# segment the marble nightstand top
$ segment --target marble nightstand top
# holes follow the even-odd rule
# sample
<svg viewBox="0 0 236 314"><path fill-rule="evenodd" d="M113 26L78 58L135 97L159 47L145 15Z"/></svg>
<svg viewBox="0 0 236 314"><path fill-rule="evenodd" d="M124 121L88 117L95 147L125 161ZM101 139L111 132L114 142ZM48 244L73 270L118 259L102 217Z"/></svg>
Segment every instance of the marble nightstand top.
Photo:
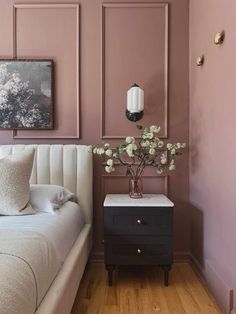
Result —
<svg viewBox="0 0 236 314"><path fill-rule="evenodd" d="M126 207L124 206L133 207L173 207L174 205L165 195L161 194L145 194L144 193L143 198L137 199L130 198L128 194L107 194L104 201L104 206L107 207Z"/></svg>

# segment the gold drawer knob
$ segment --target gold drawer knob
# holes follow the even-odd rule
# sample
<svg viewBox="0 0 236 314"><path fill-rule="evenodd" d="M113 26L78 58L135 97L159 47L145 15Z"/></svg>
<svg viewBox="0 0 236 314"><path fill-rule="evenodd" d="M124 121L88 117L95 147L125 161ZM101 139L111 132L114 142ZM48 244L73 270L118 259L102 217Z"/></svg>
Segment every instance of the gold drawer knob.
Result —
<svg viewBox="0 0 236 314"><path fill-rule="evenodd" d="M142 253L141 249L137 249L137 253L140 254Z"/></svg>
<svg viewBox="0 0 236 314"><path fill-rule="evenodd" d="M140 219L138 219L137 222L137 224L142 224L142 220Z"/></svg>

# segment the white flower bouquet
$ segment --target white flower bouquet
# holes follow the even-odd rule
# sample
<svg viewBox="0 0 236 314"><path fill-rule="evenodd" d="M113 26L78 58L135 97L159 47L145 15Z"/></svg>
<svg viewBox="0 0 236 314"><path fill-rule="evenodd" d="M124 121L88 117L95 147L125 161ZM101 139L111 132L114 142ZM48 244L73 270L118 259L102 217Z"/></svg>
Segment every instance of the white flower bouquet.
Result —
<svg viewBox="0 0 236 314"><path fill-rule="evenodd" d="M141 133L141 137L137 139L130 136L126 137L125 142L113 148L110 147L110 144L106 143L100 146L90 146L89 151L94 154L100 155L104 155L106 158L105 172L110 173L115 172L115 164L120 164L126 167L126 175L130 177L130 197L142 197L141 178L145 167L152 167L156 168L158 174L162 174L165 169L172 171L176 169L175 161L175 157L181 155L186 145L185 143L169 143L165 144L162 140L158 138L158 134L160 131L160 127L154 125L149 127L144 127L138 124L137 127Z"/></svg>

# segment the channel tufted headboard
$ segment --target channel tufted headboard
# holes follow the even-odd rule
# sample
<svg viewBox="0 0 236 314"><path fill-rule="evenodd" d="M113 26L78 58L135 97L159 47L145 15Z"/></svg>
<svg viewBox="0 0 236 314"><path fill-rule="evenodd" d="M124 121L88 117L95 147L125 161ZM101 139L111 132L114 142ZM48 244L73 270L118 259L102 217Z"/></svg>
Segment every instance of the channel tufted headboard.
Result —
<svg viewBox="0 0 236 314"><path fill-rule="evenodd" d="M88 153L88 147L83 145L27 145L29 147L35 147L35 156L34 163L30 180L32 184L54 184L64 186L77 195L81 207L85 215L86 223L92 223L93 195L92 181L93 175L92 158L92 154ZM0 145L0 158L4 158L8 155L24 150L25 145Z"/></svg>

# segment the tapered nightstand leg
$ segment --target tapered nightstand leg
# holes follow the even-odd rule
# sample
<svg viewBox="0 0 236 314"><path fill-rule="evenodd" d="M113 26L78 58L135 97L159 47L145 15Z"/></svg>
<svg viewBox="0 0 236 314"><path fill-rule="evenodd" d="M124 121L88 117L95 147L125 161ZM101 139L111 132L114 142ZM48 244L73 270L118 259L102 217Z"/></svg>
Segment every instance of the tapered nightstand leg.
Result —
<svg viewBox="0 0 236 314"><path fill-rule="evenodd" d="M169 285L169 273L171 269L171 265L163 265L162 268L164 272L164 285L167 286Z"/></svg>
<svg viewBox="0 0 236 314"><path fill-rule="evenodd" d="M115 270L115 266L113 265L106 265L106 269L108 273L108 282L109 286L112 286L113 280L113 271Z"/></svg>

